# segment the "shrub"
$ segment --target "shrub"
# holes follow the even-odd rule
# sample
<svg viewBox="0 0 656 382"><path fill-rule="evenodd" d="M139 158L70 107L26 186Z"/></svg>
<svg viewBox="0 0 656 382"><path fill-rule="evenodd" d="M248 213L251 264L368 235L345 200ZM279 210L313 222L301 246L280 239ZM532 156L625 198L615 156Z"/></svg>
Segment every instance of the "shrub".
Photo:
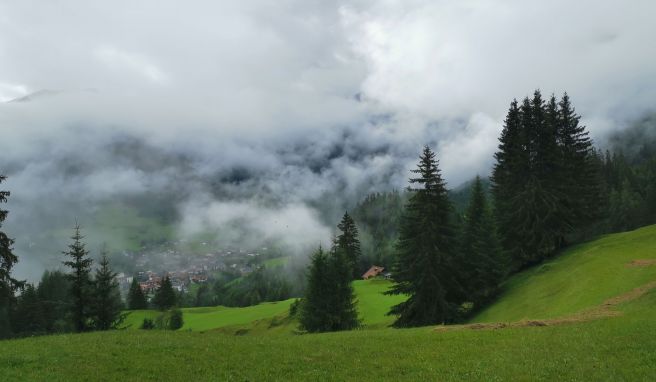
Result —
<svg viewBox="0 0 656 382"><path fill-rule="evenodd" d="M170 312L170 316L168 322L168 329L171 330L175 330L179 329L183 326L184 322L183 317L183 313L180 309L176 308L171 311Z"/></svg>
<svg viewBox="0 0 656 382"><path fill-rule="evenodd" d="M143 322L140 328L146 330L154 329L155 328L155 324L153 320L148 318L144 318Z"/></svg>
<svg viewBox="0 0 656 382"><path fill-rule="evenodd" d="M300 305L301 303L301 299L295 299L295 301L290 305L289 310L289 315L292 317L296 316L297 313Z"/></svg>

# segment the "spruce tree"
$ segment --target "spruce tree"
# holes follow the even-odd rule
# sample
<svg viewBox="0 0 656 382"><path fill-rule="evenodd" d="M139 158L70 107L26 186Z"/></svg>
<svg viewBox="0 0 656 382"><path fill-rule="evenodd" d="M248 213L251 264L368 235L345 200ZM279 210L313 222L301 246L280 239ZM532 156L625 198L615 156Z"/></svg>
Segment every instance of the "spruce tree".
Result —
<svg viewBox="0 0 656 382"><path fill-rule="evenodd" d="M92 259L88 258L89 253L85 247L85 243L82 242L83 237L80 232L80 227L77 223L74 229L74 235L70 238L74 241L69 245L69 250L62 253L71 259L63 262L63 264L71 268L72 272L67 276L71 281L71 294L73 298L72 313L73 323L76 331L81 332L89 329L90 311L90 306L93 300L93 291L90 278Z"/></svg>
<svg viewBox="0 0 656 382"><path fill-rule="evenodd" d="M361 256L361 248L359 239L357 226L351 216L346 211L337 227L342 232L337 236L336 243L338 248L345 257L345 259L351 269L352 279L358 279L361 272L359 261Z"/></svg>
<svg viewBox="0 0 656 382"><path fill-rule="evenodd" d="M12 277L11 272L18 259L12 252L12 248L13 240L8 237L4 232L0 230L0 338L10 337L11 333L11 325L9 317L12 304L15 302L15 292L22 287L24 283ZM6 203L10 193L7 191L0 190L0 203ZM0 229L1 227L9 212L0 208ZM2 183L7 177L0 175L0 183Z"/></svg>
<svg viewBox="0 0 656 382"><path fill-rule="evenodd" d="M46 325L46 332L68 332L73 330L69 312L73 302L72 295L70 294L71 286L71 282L65 273L58 271L45 271L37 288L37 294L43 308L43 314Z"/></svg>
<svg viewBox="0 0 656 382"><path fill-rule="evenodd" d="M103 330L116 329L123 321L126 315L122 314L123 304L120 294L118 282L116 279L116 274L111 270L105 248L103 248L100 266L96 271L94 283L94 293L91 313L95 330Z"/></svg>
<svg viewBox="0 0 656 382"><path fill-rule="evenodd" d="M568 237L589 218L594 205L601 205L598 170L594 166L590 141L584 128L578 124L579 119L570 104L567 95L558 103L553 95L546 104L537 90L532 99L525 98L520 107L515 100L511 104L500 139L499 151L495 155L496 162L492 176L492 187L495 205L495 214L501 237L502 246L512 259L512 269L516 270L541 261L564 246Z"/></svg>
<svg viewBox="0 0 656 382"><path fill-rule="evenodd" d="M355 295L352 283L352 267L350 263L351 258L347 251L337 246L332 248L329 258L329 276L331 280L332 288L332 292L329 296L331 316L330 317L330 331L350 330L356 328L359 324Z"/></svg>
<svg viewBox="0 0 656 382"><path fill-rule="evenodd" d="M38 296L36 288L31 284L27 284L23 291L18 299L12 321L14 324L14 332L26 335L36 335L45 333L47 330L47 323L45 319L45 308Z"/></svg>
<svg viewBox="0 0 656 382"><path fill-rule="evenodd" d="M410 184L419 186L408 189L413 193L408 203L401 223L396 262L393 271L394 284L387 294L410 296L407 300L393 307L388 314L398 316L394 324L398 327L429 325L452 322L458 319L458 310L465 297L465 292L461 283L461 275L457 264L455 232L451 219L452 209L444 182L441 177L435 155L427 145L423 151L417 169L412 172L418 175L410 179Z"/></svg>
<svg viewBox="0 0 656 382"><path fill-rule="evenodd" d="M557 182L560 174L558 170L558 158L555 128L549 121L547 117L549 113L539 91L535 91L533 99L525 99L521 111L526 115L523 119L522 127L527 135L524 158L527 158L529 171L511 202L512 209L509 213L517 236L515 266L517 268L536 263L553 254L569 224L562 216L562 209L559 203L561 199Z"/></svg>
<svg viewBox="0 0 656 382"><path fill-rule="evenodd" d="M171 283L169 276L167 275L162 281L160 287L156 291L155 295L152 302L160 310L166 310L171 308L176 305L176 295Z"/></svg>
<svg viewBox="0 0 656 382"><path fill-rule="evenodd" d="M329 301L333 292L333 287L330 272L330 267L328 254L320 247L312 256L307 278L307 284L304 299L302 300L299 319L301 328L309 332L323 332L331 330L330 320L331 312Z"/></svg>
<svg viewBox="0 0 656 382"><path fill-rule="evenodd" d="M462 257L462 266L465 276L468 297L474 304L476 310L495 295L507 269L506 260L502 253L498 239L496 227L482 185L481 179L478 175L474 182L469 204L464 219L464 225L460 243L460 253Z"/></svg>
<svg viewBox="0 0 656 382"><path fill-rule="evenodd" d="M138 310L147 309L147 301L145 296L135 276L133 279L129 289L127 298L128 302L128 310Z"/></svg>
<svg viewBox="0 0 656 382"><path fill-rule="evenodd" d="M558 104L557 130L561 160L559 165L562 167L561 180L564 213L568 221L574 226L578 226L588 223L599 216L599 207L602 203L601 196L601 187L594 163L594 153L591 139L584 126L580 124L580 117L576 113L566 92Z"/></svg>
<svg viewBox="0 0 656 382"><path fill-rule="evenodd" d="M526 137L522 128L522 118L524 113L520 110L517 100L512 100L499 141L499 149L494 156L496 160L491 179L491 188L494 201L496 219L498 228L501 233L502 246L513 260L518 258L519 248L517 244L521 239L515 230L517 224L513 220L512 212L514 209L513 202L522 186L522 182L529 174L528 162L525 150L526 144ZM526 105L521 110L527 110Z"/></svg>

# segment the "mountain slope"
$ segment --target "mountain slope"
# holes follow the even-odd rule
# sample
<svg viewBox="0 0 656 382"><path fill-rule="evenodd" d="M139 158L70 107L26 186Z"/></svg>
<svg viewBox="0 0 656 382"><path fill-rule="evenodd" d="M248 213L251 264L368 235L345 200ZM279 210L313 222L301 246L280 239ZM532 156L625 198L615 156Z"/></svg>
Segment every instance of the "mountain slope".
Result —
<svg viewBox="0 0 656 382"><path fill-rule="evenodd" d="M476 316L472 321L481 322L516 321L526 319L544 319L570 315L601 304L606 300L622 294L656 279L656 224L629 232L607 235L599 239L570 248L555 259L516 275L506 282L503 293L496 302Z"/></svg>

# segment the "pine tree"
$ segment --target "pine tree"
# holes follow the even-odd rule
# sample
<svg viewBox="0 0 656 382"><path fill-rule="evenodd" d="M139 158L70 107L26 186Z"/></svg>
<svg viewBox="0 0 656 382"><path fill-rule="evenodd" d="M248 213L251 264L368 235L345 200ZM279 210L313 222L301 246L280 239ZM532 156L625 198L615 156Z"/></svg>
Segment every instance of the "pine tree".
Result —
<svg viewBox="0 0 656 382"><path fill-rule="evenodd" d="M12 248L13 240L8 237L4 232L0 231L0 338L10 337L11 333L11 324L9 318L11 307L15 300L15 292L22 287L24 283L12 277L11 272L18 259L12 252ZM10 193L7 191L0 191L0 203L6 203ZM0 228L2 228L2 224L7 217L8 211L0 209ZM0 183L2 183L7 177L0 175Z"/></svg>
<svg viewBox="0 0 656 382"><path fill-rule="evenodd" d="M477 176L473 186L469 204L464 219L464 225L460 243L460 253L462 257L462 266L464 270L468 297L473 303L476 310L495 295L507 269L507 262L501 250L497 235L496 227L483 189L481 179Z"/></svg>
<svg viewBox="0 0 656 382"><path fill-rule="evenodd" d="M12 321L14 324L14 331L26 335L36 335L45 333L47 329L47 323L44 316L45 310L43 305L40 300L35 287L31 284L27 284L22 293L18 299Z"/></svg>
<svg viewBox="0 0 656 382"><path fill-rule="evenodd" d="M332 286L332 292L329 296L331 314L330 327L330 331L350 330L359 326L358 316L354 291L352 284L352 273L351 258L347 251L338 246L334 246L331 251L329 258L329 276Z"/></svg>
<svg viewBox="0 0 656 382"><path fill-rule="evenodd" d="M128 302L128 310L138 310L147 309L147 301L145 296L135 276L133 279L129 289L127 298Z"/></svg>
<svg viewBox="0 0 656 382"><path fill-rule="evenodd" d="M444 182L441 177L435 155L427 145L424 149L417 169L412 171L418 176L410 179L410 183L419 187L410 189L413 194L408 203L401 223L397 257L393 271L394 285L386 294L410 296L407 300L393 307L388 314L397 316L394 326L400 327L427 325L452 322L458 319L458 310L465 297L465 292L461 283L461 274L457 264L455 232L451 219L452 210Z"/></svg>
<svg viewBox="0 0 656 382"><path fill-rule="evenodd" d="M94 283L94 293L91 313L95 330L103 330L116 329L123 321L126 317L122 313L123 303L121 299L118 282L116 279L116 274L111 270L106 252L106 248L103 248L100 266L96 271Z"/></svg>
<svg viewBox="0 0 656 382"><path fill-rule="evenodd" d="M333 286L331 281L329 258L327 253L320 247L312 256L307 279L307 285L304 299L302 300L299 319L301 327L308 332L323 332L331 330L330 319L332 313L330 309L329 301L333 292Z"/></svg>
<svg viewBox="0 0 656 382"><path fill-rule="evenodd" d="M160 310L166 310L171 308L176 305L176 295L171 283L169 276L167 275L162 281L161 285L156 291L155 295L152 302Z"/></svg>
<svg viewBox="0 0 656 382"><path fill-rule="evenodd" d="M361 271L359 262L361 255L361 248L359 239L357 226L351 216L346 211L337 227L342 232L337 237L336 243L338 248L345 257L351 269L352 279L358 279Z"/></svg>
<svg viewBox="0 0 656 382"><path fill-rule="evenodd" d="M586 211L591 211L593 206L602 204L599 194L599 183L592 157L591 144L584 128L578 124L579 117L575 114L566 94L558 104L553 95L546 104L537 90L532 99L525 98L520 107L515 100L511 104L500 140L499 150L495 155L496 163L492 175L495 215L501 235L502 246L512 259L512 269L516 270L541 261L563 247L567 237L586 221Z"/></svg>
<svg viewBox="0 0 656 382"><path fill-rule="evenodd" d="M70 292L71 288L71 282L65 273L58 271L45 271L37 288L37 294L43 308L43 316L46 323L46 331L50 333L55 332L69 332L73 330L69 312L73 302Z"/></svg>
<svg viewBox="0 0 656 382"><path fill-rule="evenodd" d="M562 170L560 174L563 200L564 204L563 209L567 220L574 226L579 226L599 217L599 207L602 203L601 198L600 182L595 170L592 142L584 126L580 125L580 119L570 101L569 97L566 92L558 104L557 132L561 159L560 164Z"/></svg>
<svg viewBox="0 0 656 382"><path fill-rule="evenodd" d="M90 307L93 297L93 291L90 278L92 259L88 258L89 253L85 247L85 243L82 242L83 237L80 232L80 227L77 223L74 229L74 233L72 237L73 243L69 245L69 250L62 253L72 259L62 263L71 268L73 272L67 276L71 281L71 295L73 296L72 317L74 325L76 331L81 332L89 329Z"/></svg>
<svg viewBox="0 0 656 382"><path fill-rule="evenodd" d="M350 330L356 328L360 323L357 316L356 302L351 280L351 268L346 254L335 245L328 254L320 248L313 256L309 270L306 294L301 304L300 319L301 328L309 332L320 332Z"/></svg>
<svg viewBox="0 0 656 382"><path fill-rule="evenodd" d="M512 218L513 202L522 186L522 181L529 175L528 160L526 153L526 134L523 133L522 124L523 115L527 108L525 99L521 112L517 100L512 100L499 141L499 149L494 156L496 160L491 179L491 188L494 199L494 210L498 228L501 233L502 246L512 259L519 258L519 248L517 244L522 240L515 232L516 224Z"/></svg>

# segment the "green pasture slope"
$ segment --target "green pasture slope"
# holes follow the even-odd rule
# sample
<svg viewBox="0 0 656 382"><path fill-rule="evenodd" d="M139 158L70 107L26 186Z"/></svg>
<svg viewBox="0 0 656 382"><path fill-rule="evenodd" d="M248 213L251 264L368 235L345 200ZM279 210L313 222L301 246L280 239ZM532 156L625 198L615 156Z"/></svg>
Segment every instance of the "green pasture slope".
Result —
<svg viewBox="0 0 656 382"><path fill-rule="evenodd" d="M241 329L250 329L249 324L262 320L269 320L276 317L280 320L284 320L288 314L290 306L294 299L284 301L264 303L254 306L239 308L234 308L219 306L215 307L187 308L183 309L184 326L180 330L204 331L234 326L236 330ZM388 326L392 322L393 318L386 315L391 306L403 300L403 296L387 296L382 294L391 286L390 281L382 280L372 280L370 281L355 281L354 286L357 295L359 314L365 327L372 328ZM158 312L151 310L130 311L123 325L130 329L138 329L146 317L153 319L157 316ZM287 332L293 331L297 325L294 321L285 321Z"/></svg>
<svg viewBox="0 0 656 382"><path fill-rule="evenodd" d="M269 259L263 262L263 265L267 268L273 268L282 267L286 265L289 261L291 258L291 256L284 256L280 257Z"/></svg>
<svg viewBox="0 0 656 382"><path fill-rule="evenodd" d="M285 301L264 303L254 306L239 308L235 308L219 306L215 307L183 308L183 312L184 326L179 330L205 331L219 328L227 326L247 324L258 320L267 319L277 316L288 314L290 304L295 300L291 299ZM146 317L153 319L158 316L158 312L153 310L130 311L126 319L124 325L130 329L138 329Z"/></svg>
<svg viewBox="0 0 656 382"><path fill-rule="evenodd" d="M656 260L656 224L628 232L608 235L597 240L570 248L557 258L519 274L509 280L504 287L504 292L495 303L475 317L474 322L499 322L516 321L524 319L539 319L554 318L572 314L601 304L608 299L622 294L656 279L656 264L644 266L631 266L634 260Z"/></svg>
<svg viewBox="0 0 656 382"><path fill-rule="evenodd" d="M144 331L128 330L111 332L47 336L0 342L0 379L4 381L25 380L72 381L83 380L160 381L165 380L233 380L237 381L292 380L453 380L457 381L560 380L652 381L656 371L656 288L637 298L619 305L615 308L621 315L555 326L526 326L492 330L464 328L444 331L429 327L403 330L387 328L309 335L228 335L221 331ZM528 318L544 318L564 316L597 305L605 300L656 280L656 265L644 260L641 266L628 266L633 260L656 259L656 225L626 233L606 236L596 241L570 249L563 256L511 279L507 284L499 302L480 314L474 321L510 321ZM367 295L380 296L366 289L386 286L360 282L356 285L364 317L376 310L374 302L367 308Z"/></svg>

